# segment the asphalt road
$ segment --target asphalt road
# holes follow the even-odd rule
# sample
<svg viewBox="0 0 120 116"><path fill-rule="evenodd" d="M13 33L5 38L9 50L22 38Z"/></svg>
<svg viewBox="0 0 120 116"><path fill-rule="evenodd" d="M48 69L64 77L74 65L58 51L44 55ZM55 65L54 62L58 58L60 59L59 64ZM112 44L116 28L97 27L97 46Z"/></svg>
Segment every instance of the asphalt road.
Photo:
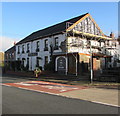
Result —
<svg viewBox="0 0 120 116"><path fill-rule="evenodd" d="M2 86L2 114L116 114L118 113L118 109L119 108L110 106L94 103L82 100L75 99L63 97L61 96L52 95L44 93L36 92L28 90L24 90L19 88L12 87ZM23 79L17 78L7 77L3 77L3 83L16 82L26 81L26 79L22 78Z"/></svg>

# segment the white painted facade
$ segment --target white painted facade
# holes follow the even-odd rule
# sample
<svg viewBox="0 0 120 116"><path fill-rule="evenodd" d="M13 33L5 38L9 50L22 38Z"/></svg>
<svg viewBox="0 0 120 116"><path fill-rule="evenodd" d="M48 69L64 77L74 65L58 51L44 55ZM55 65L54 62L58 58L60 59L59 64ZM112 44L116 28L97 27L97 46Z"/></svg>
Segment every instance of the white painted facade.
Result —
<svg viewBox="0 0 120 116"><path fill-rule="evenodd" d="M41 66L44 71L45 60L45 56L48 56L48 63L50 60L50 45L53 45L54 48L55 45L54 40L57 36L58 38L58 46L60 46L61 42L63 42L65 39L65 34L58 34L60 35L51 36L53 37L48 37L40 39L25 43L16 45L16 60L19 60L17 59L22 60L24 58L25 58L24 65L25 67L27 64L27 58L29 58L29 70L34 70L36 66L36 61L37 57L38 57L42 58L39 60L39 66ZM39 52L37 52L39 54L35 56L28 56L29 53L37 53L36 52L37 43L39 40ZM44 51L45 45L45 40L48 40L48 51ZM62 52L60 48L57 49L59 50L55 50L53 51L54 53L58 52ZM27 50L27 44L29 44L29 48L30 52L28 53L26 52ZM22 45L24 45L24 53L22 53ZM20 48L20 52L18 55L18 45Z"/></svg>

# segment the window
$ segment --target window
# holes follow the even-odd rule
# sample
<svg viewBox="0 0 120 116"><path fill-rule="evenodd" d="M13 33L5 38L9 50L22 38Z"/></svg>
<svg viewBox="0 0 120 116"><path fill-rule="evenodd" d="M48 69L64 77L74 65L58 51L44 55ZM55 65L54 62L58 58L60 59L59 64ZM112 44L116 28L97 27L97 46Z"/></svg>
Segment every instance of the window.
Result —
<svg viewBox="0 0 120 116"><path fill-rule="evenodd" d="M86 18L86 22L87 32L89 32L89 20L90 19Z"/></svg>
<svg viewBox="0 0 120 116"><path fill-rule="evenodd" d="M8 57L8 54L5 54L5 59L9 58Z"/></svg>
<svg viewBox="0 0 120 116"><path fill-rule="evenodd" d="M48 40L45 40L45 46L44 51L48 51Z"/></svg>
<svg viewBox="0 0 120 116"><path fill-rule="evenodd" d="M12 58L14 58L14 53L12 53Z"/></svg>
<svg viewBox="0 0 120 116"><path fill-rule="evenodd" d="M115 48L117 45L115 41L115 43Z"/></svg>
<svg viewBox="0 0 120 116"><path fill-rule="evenodd" d="M93 24L93 28L95 36L96 34L96 30L94 22Z"/></svg>
<svg viewBox="0 0 120 116"><path fill-rule="evenodd" d="M31 52L29 50L29 42L27 45L27 53Z"/></svg>
<svg viewBox="0 0 120 116"><path fill-rule="evenodd" d="M37 56L36 61L36 67L39 67L39 58Z"/></svg>
<svg viewBox="0 0 120 116"><path fill-rule="evenodd" d="M56 37L55 40L55 45L54 49L57 50L58 50L58 37Z"/></svg>
<svg viewBox="0 0 120 116"><path fill-rule="evenodd" d="M48 56L45 56L45 65L48 64Z"/></svg>
<svg viewBox="0 0 120 116"><path fill-rule="evenodd" d="M37 41L36 44L36 52L39 52L39 41Z"/></svg>
<svg viewBox="0 0 120 116"><path fill-rule="evenodd" d="M106 41L106 45L109 46L109 41Z"/></svg>
<svg viewBox="0 0 120 116"><path fill-rule="evenodd" d="M9 55L11 60L11 53Z"/></svg>
<svg viewBox="0 0 120 116"><path fill-rule="evenodd" d="M18 46L18 54L20 54L20 46Z"/></svg>
<svg viewBox="0 0 120 116"><path fill-rule="evenodd" d="M25 59L25 58L22 58L22 64L24 67Z"/></svg>
<svg viewBox="0 0 120 116"><path fill-rule="evenodd" d="M22 53L24 53L24 45L22 45Z"/></svg>
<svg viewBox="0 0 120 116"><path fill-rule="evenodd" d="M26 68L29 69L29 58L27 58L27 63Z"/></svg>

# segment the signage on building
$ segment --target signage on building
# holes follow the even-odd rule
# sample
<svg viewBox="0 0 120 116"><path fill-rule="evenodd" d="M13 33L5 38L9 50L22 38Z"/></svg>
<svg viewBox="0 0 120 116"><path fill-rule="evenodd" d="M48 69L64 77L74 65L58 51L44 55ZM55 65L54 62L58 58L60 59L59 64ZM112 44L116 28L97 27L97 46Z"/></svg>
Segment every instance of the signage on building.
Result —
<svg viewBox="0 0 120 116"><path fill-rule="evenodd" d="M37 53L29 53L28 56L37 56L39 54Z"/></svg>
<svg viewBox="0 0 120 116"><path fill-rule="evenodd" d="M59 59L58 57L57 64L57 70L60 71L65 71L66 67L66 59L62 57L60 57Z"/></svg>

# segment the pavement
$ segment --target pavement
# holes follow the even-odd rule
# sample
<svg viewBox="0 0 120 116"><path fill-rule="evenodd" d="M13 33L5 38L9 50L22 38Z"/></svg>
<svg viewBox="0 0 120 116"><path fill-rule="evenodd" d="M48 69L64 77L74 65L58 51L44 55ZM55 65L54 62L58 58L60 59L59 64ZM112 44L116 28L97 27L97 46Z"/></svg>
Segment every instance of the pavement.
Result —
<svg viewBox="0 0 120 116"><path fill-rule="evenodd" d="M104 104L106 105L120 107L120 103L119 98L118 100L120 90L118 90L118 84L116 83L97 83L91 84L87 81L88 82L84 81L70 80L57 79L50 77L52 78L46 77L42 78L38 78L28 77L30 78L21 77L22 81L15 83L17 82L12 82L11 80L6 83L3 83L3 85L17 87L21 89L25 89L33 91L41 92L51 94L62 96L70 98L72 98L84 100L96 103ZM15 76L14 76L13 78L19 78Z"/></svg>
<svg viewBox="0 0 120 116"><path fill-rule="evenodd" d="M118 98L118 90L105 89L91 88L86 88L88 89L76 90L65 93L61 93L60 95L65 96L72 98L83 99L81 100L91 101L91 102L103 104L113 106L118 106L116 107L120 106L120 104Z"/></svg>

